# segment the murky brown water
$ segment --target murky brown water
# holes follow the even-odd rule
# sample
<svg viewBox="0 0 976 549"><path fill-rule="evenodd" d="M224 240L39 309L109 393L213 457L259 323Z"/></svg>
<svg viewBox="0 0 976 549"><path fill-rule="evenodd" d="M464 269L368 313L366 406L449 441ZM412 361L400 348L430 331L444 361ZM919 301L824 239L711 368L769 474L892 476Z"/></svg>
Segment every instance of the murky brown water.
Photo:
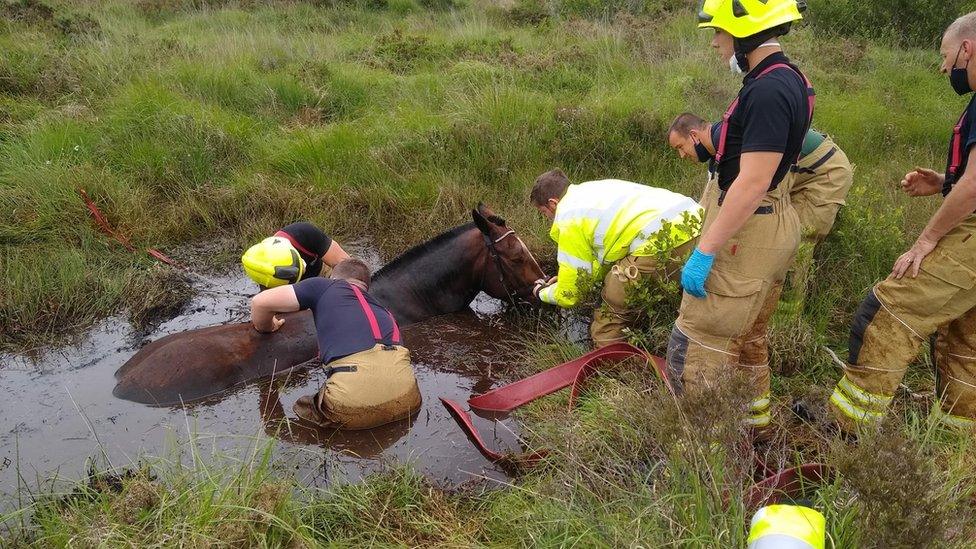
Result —
<svg viewBox="0 0 976 549"><path fill-rule="evenodd" d="M496 318L498 303L482 295L473 305L474 312L444 316L403 329L406 344L411 349L424 402L421 412L412 420L363 432L281 430L281 415L294 416L290 406L302 395L314 392L325 380L318 368L272 382L242 387L220 397L176 408L155 408L113 398L114 372L143 345L173 332L247 318L247 300L227 294L204 293L197 296L185 314L165 322L147 334L136 334L123 318L108 318L75 345L49 350L39 360L0 354L0 479L0 493L8 497L23 487L49 486L51 477L75 479L84 475L89 455L118 468L133 464L141 455L186 458L191 440L199 455L245 456L273 436L277 459L294 467L300 483L323 485L337 478L351 480L395 462L408 462L440 485L454 485L483 476L503 481L504 473L486 461L467 440L437 398L443 396L462 402L497 385L507 369L498 345L507 336ZM518 449L512 420L500 422L474 417L479 429L495 447ZM226 291L249 294L256 288L241 274L215 280Z"/></svg>

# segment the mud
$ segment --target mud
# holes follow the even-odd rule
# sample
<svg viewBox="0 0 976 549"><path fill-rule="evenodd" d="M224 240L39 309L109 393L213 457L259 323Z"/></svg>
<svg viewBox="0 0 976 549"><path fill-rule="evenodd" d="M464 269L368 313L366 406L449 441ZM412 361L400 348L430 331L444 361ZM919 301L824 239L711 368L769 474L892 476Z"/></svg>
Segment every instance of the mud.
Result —
<svg viewBox="0 0 976 549"><path fill-rule="evenodd" d="M0 502L19 491L58 488L61 481L84 477L89 456L101 466L129 466L143 456L190 460L194 453L207 459L217 455L243 458L272 438L277 461L292 469L300 483L323 486L335 481L352 481L392 463L410 463L436 483L449 487L481 477L505 480L504 472L488 463L466 439L437 398L443 396L460 401L499 385L509 365L502 342L510 336L499 319L501 305L487 296L478 296L469 313L444 316L404 329L405 342L411 350L424 401L420 413L411 420L363 432L311 431L281 419L295 419L290 407L300 396L314 392L325 380L318 367L260 384L242 387L206 401L172 407L157 408L113 398L114 372L141 347L163 336L188 329L246 319L248 303L239 294L251 294L255 289L244 276L236 273L214 279L212 286L195 282L198 294L184 313L149 330L135 330L124 317L106 319L75 345L49 350L39 357L0 355L0 419ZM512 420L474 419L495 448L519 449Z"/></svg>

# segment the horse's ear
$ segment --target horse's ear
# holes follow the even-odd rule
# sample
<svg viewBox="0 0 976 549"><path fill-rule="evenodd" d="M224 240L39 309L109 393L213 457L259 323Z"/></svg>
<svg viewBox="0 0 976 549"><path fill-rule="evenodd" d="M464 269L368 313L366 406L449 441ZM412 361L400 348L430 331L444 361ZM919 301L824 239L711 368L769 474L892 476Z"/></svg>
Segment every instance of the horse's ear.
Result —
<svg viewBox="0 0 976 549"><path fill-rule="evenodd" d="M490 234L490 225L491 223L487 217L482 212L484 205L479 202L478 206L472 210L472 217L475 224L483 234Z"/></svg>
<svg viewBox="0 0 976 549"><path fill-rule="evenodd" d="M502 218L497 215L489 208L483 203L479 202L477 206L477 210L479 214L485 218L491 223L495 225L502 226L506 226L506 221Z"/></svg>

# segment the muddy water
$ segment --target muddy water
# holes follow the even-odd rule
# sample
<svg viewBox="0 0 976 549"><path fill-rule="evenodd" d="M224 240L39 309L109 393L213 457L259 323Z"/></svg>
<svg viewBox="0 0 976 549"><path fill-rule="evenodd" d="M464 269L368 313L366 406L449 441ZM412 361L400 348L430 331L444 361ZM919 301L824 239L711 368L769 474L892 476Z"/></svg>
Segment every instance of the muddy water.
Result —
<svg viewBox="0 0 976 549"><path fill-rule="evenodd" d="M443 396L461 402L496 385L507 369L499 342L507 335L498 320L498 303L482 295L467 314L448 315L403 329L405 341L412 353L424 401L422 411L412 420L364 432L306 431L281 419L294 416L290 406L302 395L313 393L325 380L316 367L269 382L247 386L205 401L172 408L155 408L113 398L114 372L143 345L170 333L247 318L247 300L232 293L249 294L255 289L241 274L217 279L214 287L231 293L200 293L185 313L144 334L137 334L123 318L106 319L76 345L54 349L35 359L0 354L0 480L0 493L6 498L25 487L52 486L50 478L80 478L86 471L86 458L94 456L101 467L131 465L141 456L188 459L191 445L199 455L241 457L272 439L278 462L287 464L304 484L325 485L336 480L353 480L392 463L409 462L438 484L450 486L483 476L504 481L505 474L484 460L470 444L436 397ZM519 449L512 421L497 422L475 417L479 429L496 448Z"/></svg>

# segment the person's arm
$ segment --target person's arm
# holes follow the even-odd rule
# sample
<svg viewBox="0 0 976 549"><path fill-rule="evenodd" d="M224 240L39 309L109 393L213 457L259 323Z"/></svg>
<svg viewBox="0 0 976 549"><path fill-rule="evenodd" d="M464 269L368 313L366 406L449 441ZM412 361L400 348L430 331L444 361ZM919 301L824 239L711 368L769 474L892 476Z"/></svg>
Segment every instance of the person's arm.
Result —
<svg viewBox="0 0 976 549"><path fill-rule="evenodd" d="M327 252L323 255L322 259L325 264L331 268L332 268L342 261L350 258L349 254L345 252L338 242L332 240Z"/></svg>
<svg viewBox="0 0 976 549"><path fill-rule="evenodd" d="M972 170L966 170L933 216L912 247L897 259L891 274L900 279L911 268L911 278L916 277L922 261L936 246L941 238L976 210L976 167ZM969 150L971 156L976 150L976 145L972 145Z"/></svg>
<svg viewBox="0 0 976 549"><path fill-rule="evenodd" d="M770 184L783 156L783 153L769 152L747 152L740 157L740 171L726 195L722 206L714 222L700 238L698 248L703 253L714 256L722 249L730 238L736 234L761 204L763 197L767 194Z"/></svg>
<svg viewBox="0 0 976 549"><path fill-rule="evenodd" d="M251 323L256 330L263 333L270 333L278 330L285 320L274 316L278 313L293 312L300 310L300 305L293 286L288 285L274 288L261 292L252 298L251 307Z"/></svg>
<svg viewBox="0 0 976 549"><path fill-rule="evenodd" d="M945 180L945 174L936 172L932 170L919 167L916 167L913 171L906 174L901 182L902 190L908 195L912 197L929 196L938 193L942 190Z"/></svg>
<svg viewBox="0 0 976 549"><path fill-rule="evenodd" d="M579 225L574 223L560 230L557 255L558 269L556 283L542 288L538 293L537 297L543 302L565 308L575 307L579 299L578 285L580 268L590 274L594 271L594 265L595 260L589 242Z"/></svg>

